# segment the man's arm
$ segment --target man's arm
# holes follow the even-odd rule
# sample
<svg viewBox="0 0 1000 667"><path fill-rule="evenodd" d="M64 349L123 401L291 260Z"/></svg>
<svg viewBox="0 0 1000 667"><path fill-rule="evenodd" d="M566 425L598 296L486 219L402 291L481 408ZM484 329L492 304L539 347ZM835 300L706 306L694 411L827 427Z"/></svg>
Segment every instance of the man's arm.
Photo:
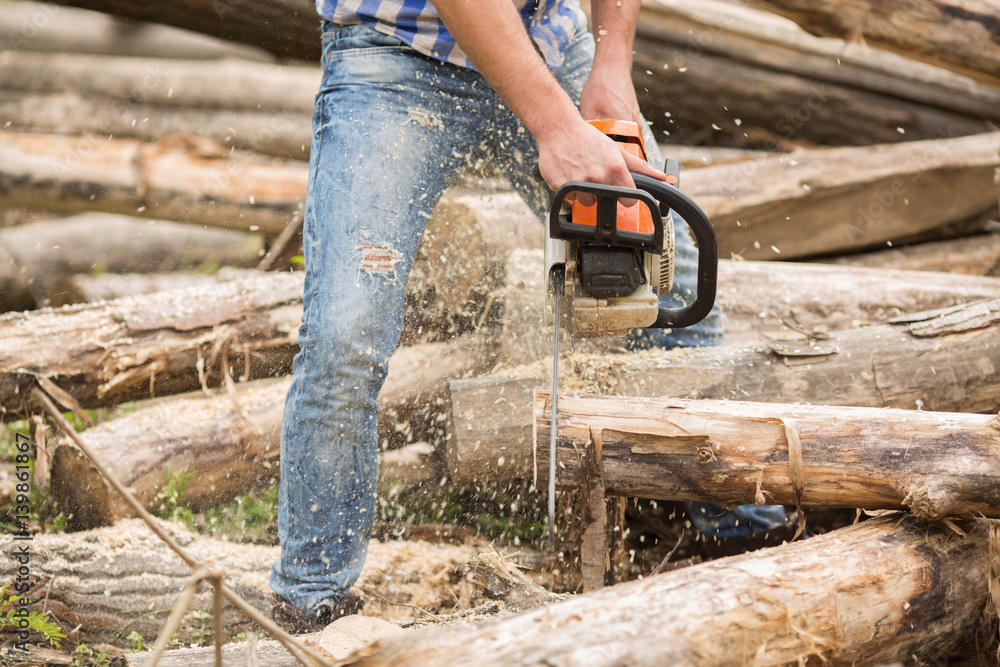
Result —
<svg viewBox="0 0 1000 667"><path fill-rule="evenodd" d="M631 78L632 61L635 29L639 12L640 0L593 0L591 21L596 42L596 48L593 68L581 94L581 112L584 119L611 118L635 121L641 125L642 119Z"/></svg>
<svg viewBox="0 0 1000 667"><path fill-rule="evenodd" d="M646 163L628 154L602 133L586 123L571 99L562 89L533 46L516 9L510 0L433 0L441 18L459 45L498 94L532 133L539 147L539 168L548 185L554 189L570 180L634 187L629 170L664 179L663 174ZM630 64L632 27L626 34L619 30L600 36L608 54L608 75L621 67L611 67L613 54L620 53L622 47L608 49L623 36L628 37L627 53Z"/></svg>

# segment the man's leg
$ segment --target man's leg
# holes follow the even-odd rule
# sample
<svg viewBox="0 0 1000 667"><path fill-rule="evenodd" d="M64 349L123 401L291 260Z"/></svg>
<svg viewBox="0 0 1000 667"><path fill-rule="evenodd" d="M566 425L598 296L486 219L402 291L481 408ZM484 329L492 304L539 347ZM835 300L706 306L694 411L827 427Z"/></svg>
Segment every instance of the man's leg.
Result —
<svg viewBox="0 0 1000 667"><path fill-rule="evenodd" d="M271 589L310 617L322 615L345 594L360 574L375 513L377 396L401 330L406 282L424 226L441 193L465 162L455 147L472 142L462 118L482 112L471 95L448 95L460 84L452 75L458 69L419 56L395 40L365 28L351 26L324 36L324 77L317 100L303 236L306 274L299 345L282 425L278 528L282 551L272 570Z"/></svg>

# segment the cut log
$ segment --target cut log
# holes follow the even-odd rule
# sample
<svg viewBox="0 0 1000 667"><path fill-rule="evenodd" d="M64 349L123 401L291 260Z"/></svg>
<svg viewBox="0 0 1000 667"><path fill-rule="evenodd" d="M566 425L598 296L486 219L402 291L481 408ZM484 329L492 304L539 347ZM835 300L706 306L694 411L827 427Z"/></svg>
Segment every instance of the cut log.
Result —
<svg viewBox="0 0 1000 667"><path fill-rule="evenodd" d="M999 323L1000 307L996 300L959 307L947 314L914 316L913 323L889 324L837 333L828 340L777 340L764 344L619 354L571 354L560 360L560 390L633 396L705 398L868 407L920 408L948 412L996 412L1000 406L1000 386L995 369L1000 367ZM457 482L528 477L532 469L531 442L533 417L525 407L536 389L546 387L551 376L544 362L493 375L449 382L450 420L447 452L450 475ZM955 328L949 328L952 321L966 322Z"/></svg>
<svg viewBox="0 0 1000 667"><path fill-rule="evenodd" d="M194 0L186 0L168 5L152 4L135 0L70 0L61 4L98 11L134 21L164 24L226 39L260 48L282 58L296 58L318 63L320 54L319 21L312 4L306 0L220 0L211 4Z"/></svg>
<svg viewBox="0 0 1000 667"><path fill-rule="evenodd" d="M858 267L836 267L817 264L720 260L717 302L726 316L724 324L727 344L752 340L762 334L791 330L828 332L847 330L867 324L883 323L896 316L990 298L1000 293L1000 280L992 278ZM528 364L551 354L551 327L544 324L543 254L541 250L517 250L511 254L508 265L500 359L508 366ZM589 348L584 341L577 341L577 347L585 351Z"/></svg>
<svg viewBox="0 0 1000 667"><path fill-rule="evenodd" d="M22 93L5 91L0 103L0 122L10 122L12 129L20 131L76 135L91 134L155 141L174 135L193 132L220 145L284 159L308 160L311 138L310 115L305 113L258 112L242 110L165 107L131 102L126 109L117 101L81 97L73 93Z"/></svg>
<svg viewBox="0 0 1000 667"><path fill-rule="evenodd" d="M41 94L71 92L79 97L119 101L119 113L127 113L134 103L164 108L188 108L304 114L308 120L314 110L314 96L319 86L321 73L317 67L278 65L232 60L213 62L197 62L144 57L134 58L58 53L36 53L11 51L0 53L0 88L11 91Z"/></svg>
<svg viewBox="0 0 1000 667"><path fill-rule="evenodd" d="M1000 279L996 278L917 271L780 262L742 262L720 261L718 301L726 315L726 340L732 342L738 335L781 329L783 325L806 331L841 331L869 324L883 323L899 315L988 299L1000 294Z"/></svg>
<svg viewBox="0 0 1000 667"><path fill-rule="evenodd" d="M273 236L279 234L304 199L307 169L303 164L264 159L246 155L231 155L229 150L206 141L179 136L153 144L95 137L71 138L10 132L0 132L0 206L37 208L66 211L100 210L129 215L144 213L160 218L254 231Z"/></svg>
<svg viewBox="0 0 1000 667"><path fill-rule="evenodd" d="M791 21L777 17L771 11L759 11L747 5L711 0L693 4L675 0L653 0L643 4L638 25L639 33L657 35L686 47L685 54L704 51L820 82L839 84L981 119L1000 120L1000 91L995 86L981 83L943 68L915 61L906 54L902 55L871 49L852 40L818 38L807 33Z"/></svg>
<svg viewBox="0 0 1000 667"><path fill-rule="evenodd" d="M206 288L222 282L258 275L254 270L224 270L214 275L202 273L180 272L169 273L83 274L70 275L61 280L54 291L54 297L49 305L56 307L72 304L111 300L129 296L196 287Z"/></svg>
<svg viewBox="0 0 1000 667"><path fill-rule="evenodd" d="M899 659L933 661L949 654L973 632L987 602L990 571L988 526L984 520L967 519L953 524L924 524L904 516L889 516L835 531L809 540L695 566L598 591L495 622L429 630L387 638L359 652L344 664L368 667L406 663L500 665L525 664L634 664L694 666L806 664L813 661L839 665L879 665Z"/></svg>
<svg viewBox="0 0 1000 667"><path fill-rule="evenodd" d="M198 389L200 385L217 386L226 374L246 380L288 373L296 347L297 329L301 319L302 274L282 273L220 283L213 289L197 288L124 298L114 301L0 316L0 336L5 342L0 358L0 410L5 420L24 413L27 390L38 378L50 378L83 407L97 407Z"/></svg>
<svg viewBox="0 0 1000 667"><path fill-rule="evenodd" d="M824 258L818 261L825 263L878 268L946 272L983 276L1000 276L1000 234L994 233L980 234L965 238L959 238L913 245L845 256Z"/></svg>
<svg viewBox="0 0 1000 667"><path fill-rule="evenodd" d="M558 416L557 485L576 489L585 475L579 452L596 445L602 453L606 494L671 501L707 501L729 506L766 501L778 504L875 509L905 509L925 521L972 514L1000 519L1000 465L995 454L1000 448L1000 418L995 416L887 409L560 394ZM535 487L548 487L551 395L540 391L535 396Z"/></svg>
<svg viewBox="0 0 1000 667"><path fill-rule="evenodd" d="M68 301L61 293L68 275L98 271L111 273L168 271L181 267L232 265L252 266L262 248L261 239L235 230L208 229L166 221L156 221L109 214L91 213L60 220L45 220L0 230L0 310L26 310L48 305L60 305Z"/></svg>
<svg viewBox="0 0 1000 667"><path fill-rule="evenodd" d="M0 537L0 547L4 555L0 573L6 580L15 578L19 560L13 555L19 545L30 544L31 589L26 592L34 610L46 609L68 631L78 627L78 639L134 648L137 642L128 635L135 630L150 646L191 575L190 569L137 518L83 533L35 534L31 542L15 541L10 533ZM365 565L355 590L366 600L366 613L389 621L402 622L453 609L456 605L455 589L467 604L472 595L461 573L478 549L468 545L437 544L415 541L382 543L371 540ZM167 524L169 530L191 556L222 572L231 588L253 606L267 613L273 603L268 583L271 566L278 559L279 547L228 542L191 533L180 524ZM188 614L180 634L180 641L193 641L192 633L212 627L202 613L211 611L211 594L204 586L191 607L202 614ZM225 603L224 620L228 636L253 629L253 624L235 608Z"/></svg>
<svg viewBox="0 0 1000 667"><path fill-rule="evenodd" d="M39 133L92 134L157 141L173 134L194 133L224 146L250 150L283 158L308 159L311 136L311 116L320 75L318 68L274 65L233 60L202 62L156 59L13 52L0 53L0 87L5 93L0 104L0 119L15 130Z"/></svg>
<svg viewBox="0 0 1000 667"><path fill-rule="evenodd" d="M262 50L166 26L123 21L101 13L69 7L21 0L17 2L4 2L0 7L0 50L11 51L61 52L161 58L200 59L236 58L271 61L274 57Z"/></svg>
<svg viewBox="0 0 1000 667"><path fill-rule="evenodd" d="M989 86L891 54L875 54L837 40L811 37L786 20L731 3L713 2L691 4L670 0L645 3L638 26L633 76L643 109L658 131L688 143L722 143L772 148L802 141L825 145L862 145L941 137L941 128L949 128L948 137L987 131L985 120L996 117L998 92Z"/></svg>
<svg viewBox="0 0 1000 667"><path fill-rule="evenodd" d="M103 465L151 511L157 511L168 474L193 474L178 502L199 512L277 480L281 418L290 378L242 383L221 394L184 396L155 401L121 417L103 423L80 434ZM488 369L490 359L475 341L467 338L445 343L433 343L398 349L389 362L388 376L378 401L383 413L378 426L383 447L400 447L409 438L428 437L428 429L440 428L438 416L449 379ZM56 445L52 473L52 489L62 511L71 517L70 527L76 530L108 525L134 514L71 443L65 439ZM415 450L383 452L384 465L379 466L381 487L407 486L444 475L428 452L419 446Z"/></svg>
<svg viewBox="0 0 1000 667"><path fill-rule="evenodd" d="M913 0L904 5L887 4L870 0L840 0L819 5L801 0L752 0L752 4L786 16L814 34L864 41L869 44L954 71L996 87L1000 87L1000 25L996 3L987 0L966 0L960 3L931 0Z"/></svg>
<svg viewBox="0 0 1000 667"><path fill-rule="evenodd" d="M761 160L692 170L682 175L681 186L708 214L718 234L720 257L738 255L746 259L793 259L822 254L835 254L880 246L965 219L981 219L983 223L997 215L997 190L993 179L1000 157L1000 132L985 135L861 148L845 148L816 151L802 151Z"/></svg>

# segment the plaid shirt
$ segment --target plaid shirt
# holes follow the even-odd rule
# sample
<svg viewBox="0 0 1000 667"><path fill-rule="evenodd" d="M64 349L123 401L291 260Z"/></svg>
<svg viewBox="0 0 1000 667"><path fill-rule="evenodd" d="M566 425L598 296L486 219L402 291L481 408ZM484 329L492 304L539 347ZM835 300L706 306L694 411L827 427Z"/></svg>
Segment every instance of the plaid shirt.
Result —
<svg viewBox="0 0 1000 667"><path fill-rule="evenodd" d="M461 66L472 68L472 64L442 23L431 0L316 0L316 8L320 15L335 23L345 25L363 25L400 39L425 55ZM549 66L555 70L562 64L565 51L574 34L587 23L578 0L529 0L520 11L525 26Z"/></svg>

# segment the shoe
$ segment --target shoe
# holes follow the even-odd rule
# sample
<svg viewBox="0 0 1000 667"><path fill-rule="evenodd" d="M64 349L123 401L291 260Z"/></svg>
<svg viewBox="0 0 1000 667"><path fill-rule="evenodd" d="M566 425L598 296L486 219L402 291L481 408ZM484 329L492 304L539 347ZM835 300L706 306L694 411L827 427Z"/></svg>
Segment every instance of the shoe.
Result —
<svg viewBox="0 0 1000 667"><path fill-rule="evenodd" d="M747 536L715 539L709 538L705 544L706 556L711 559L721 558L736 555L774 546L779 546L794 539L797 525L794 521L788 524L757 532ZM804 533L801 537L808 537Z"/></svg>
<svg viewBox="0 0 1000 667"><path fill-rule="evenodd" d="M318 632L334 621L342 617L357 614L363 610L364 602L358 595L349 592L331 606L327 604L321 604L317 616L309 616L280 596L274 595L274 603L271 609L270 617L276 624L288 633L295 635Z"/></svg>

